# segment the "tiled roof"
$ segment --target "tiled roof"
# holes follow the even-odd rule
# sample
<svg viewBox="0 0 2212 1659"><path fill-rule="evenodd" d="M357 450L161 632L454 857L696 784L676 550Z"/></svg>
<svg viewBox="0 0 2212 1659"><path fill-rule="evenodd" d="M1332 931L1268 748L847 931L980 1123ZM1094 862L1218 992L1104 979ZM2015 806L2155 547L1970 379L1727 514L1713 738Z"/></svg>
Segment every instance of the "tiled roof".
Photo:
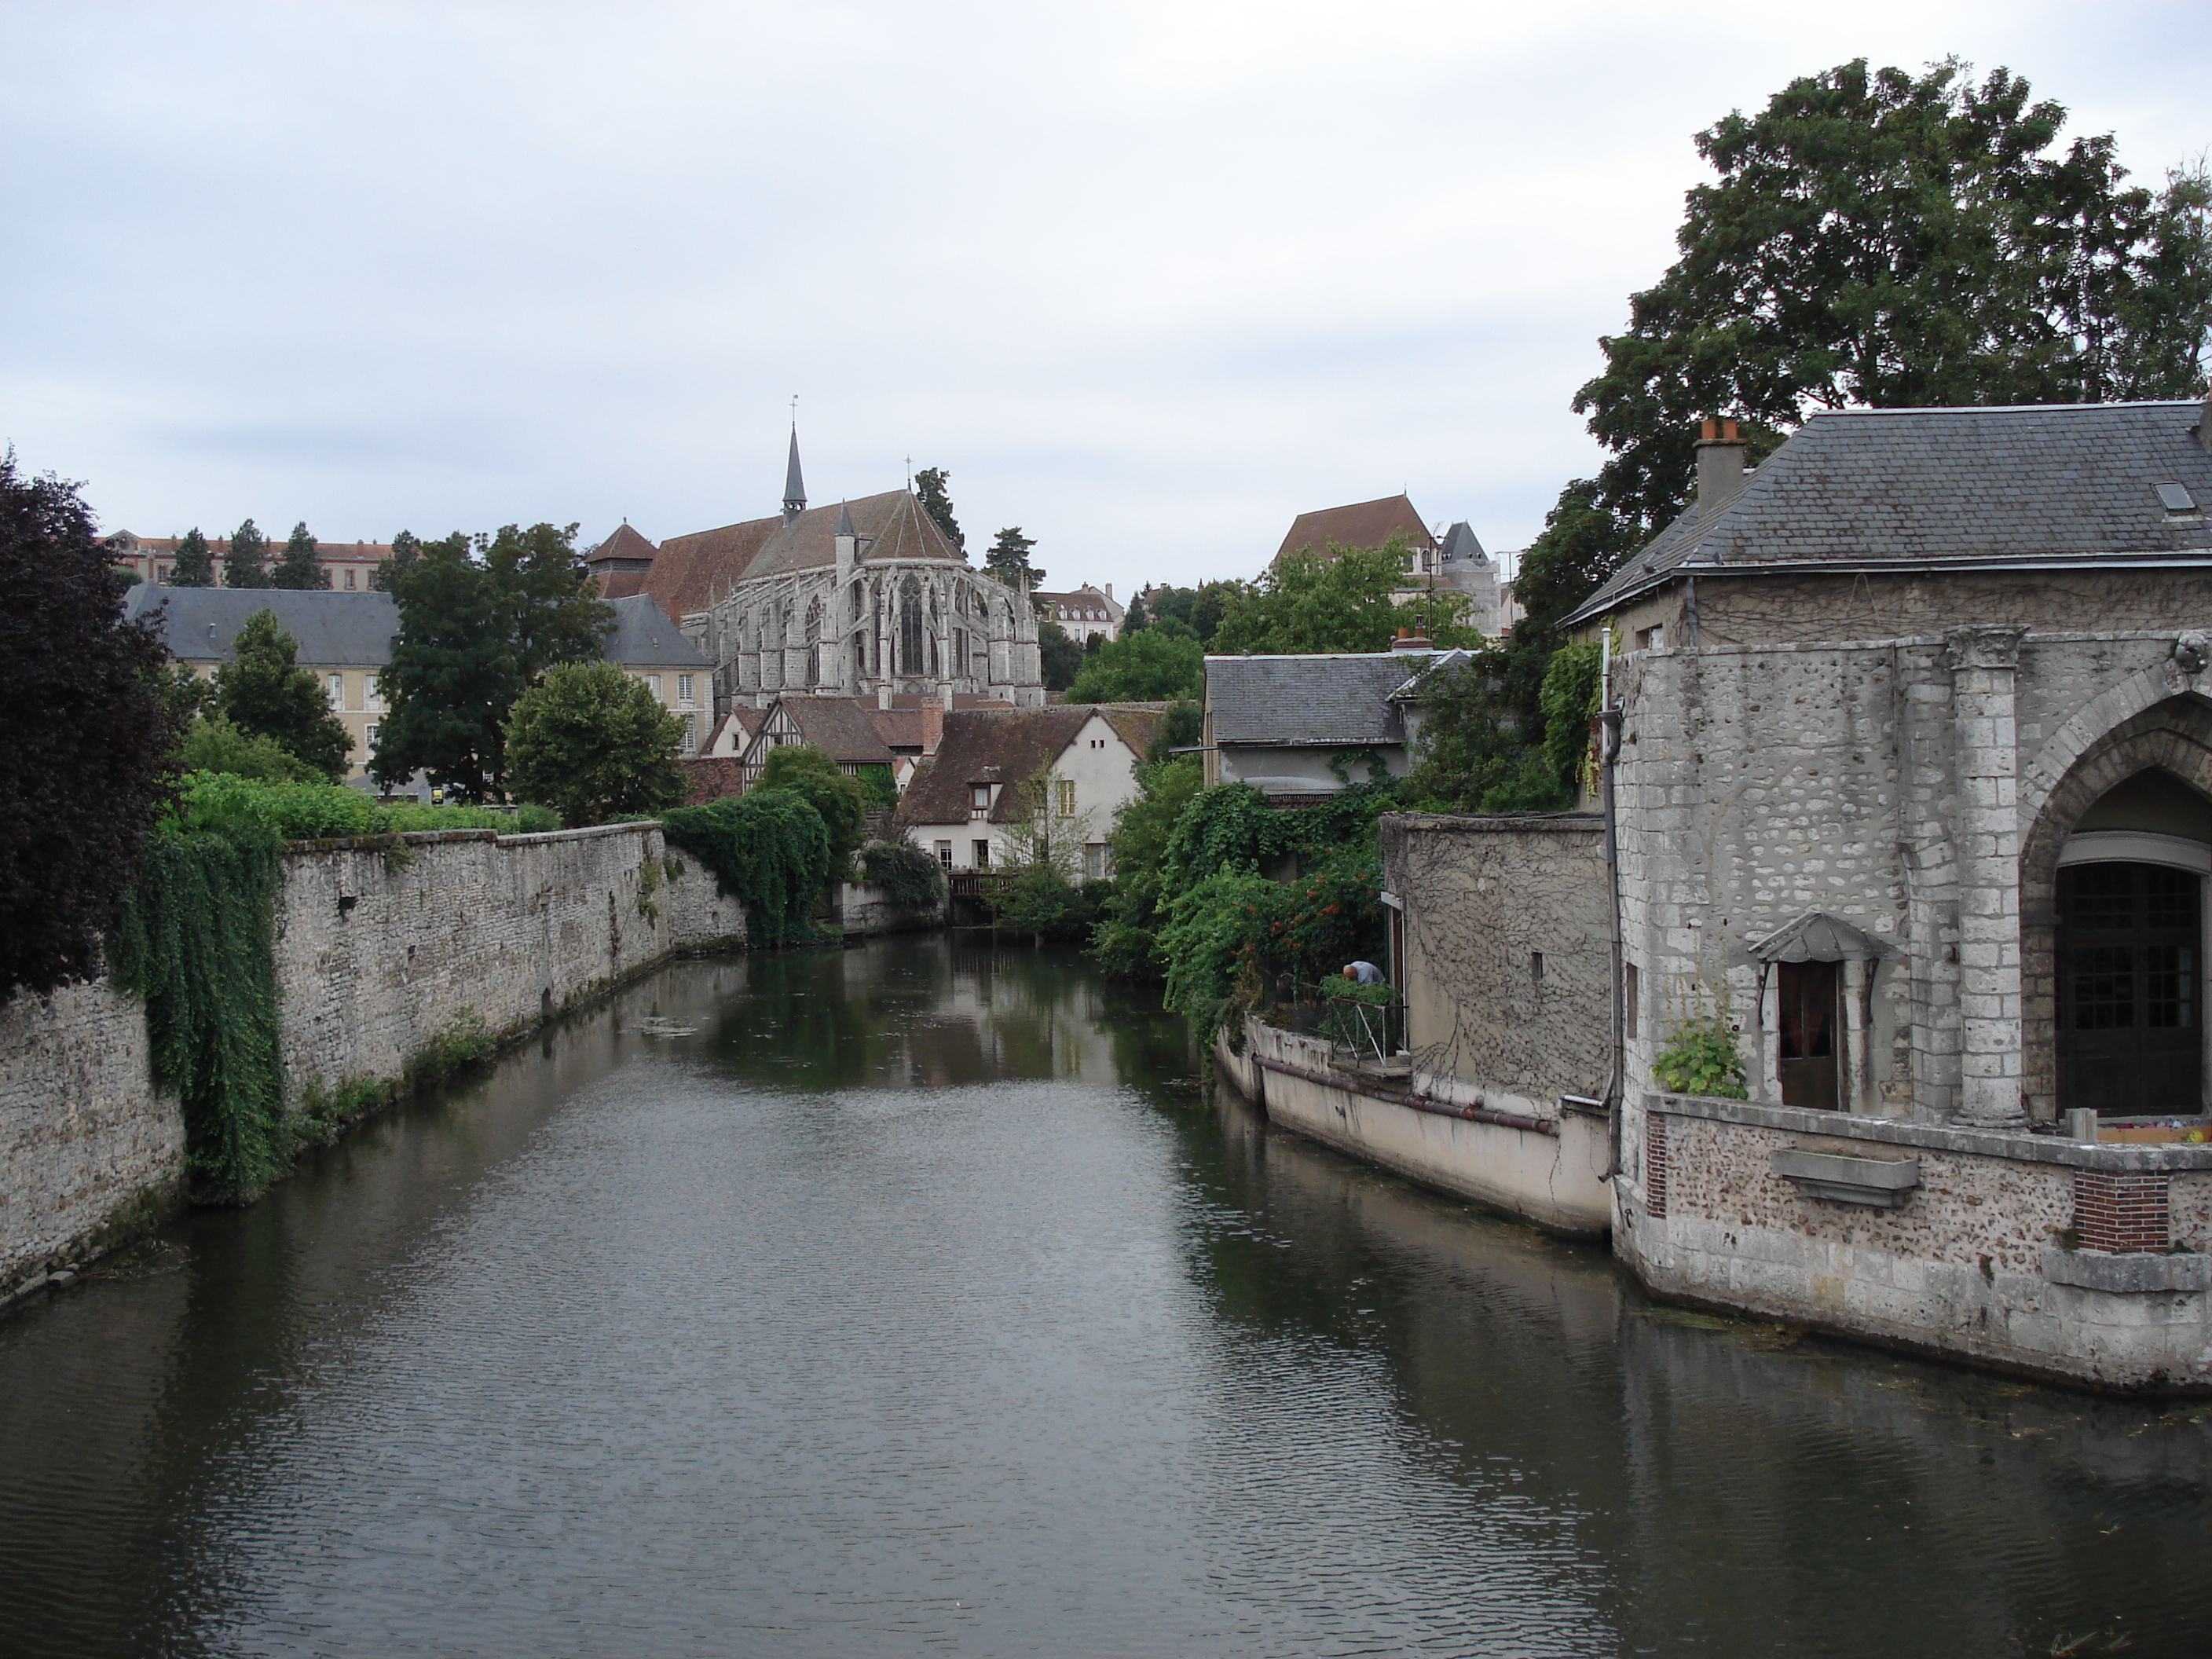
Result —
<svg viewBox="0 0 2212 1659"><path fill-rule="evenodd" d="M1128 703L1096 706L1099 712L1139 760L1143 758L1164 723L1168 705L1162 703Z"/></svg>
<svg viewBox="0 0 2212 1659"><path fill-rule="evenodd" d="M651 562L659 551L653 543L625 521L586 556L586 565L599 568L635 561Z"/></svg>
<svg viewBox="0 0 2212 1659"><path fill-rule="evenodd" d="M630 590L648 594L675 621L704 611L742 575L766 543L782 526L781 518L772 517L668 538L660 546L641 585ZM604 590L611 597L623 583L623 573L617 573Z"/></svg>
<svg viewBox="0 0 2212 1659"><path fill-rule="evenodd" d="M896 821L902 825L957 823L969 820L971 783L987 781L1006 784L990 813L992 822L1003 822L1018 808L1019 796L1014 786L1046 770L1090 720L1092 706L1060 704L1036 709L957 710L946 716L943 739L935 756L918 767L897 809Z"/></svg>
<svg viewBox="0 0 2212 1659"><path fill-rule="evenodd" d="M1953 561L1994 564L2212 558L2212 533L2163 507L2156 486L2179 483L2202 508L2212 505L2212 460L2195 434L2203 408L2195 401L2130 404L1840 411L1814 415L1747 478L1740 492L1709 515L1692 507L1659 533L1567 621L1584 621L1686 569L1751 570L1831 564L1845 568Z"/></svg>
<svg viewBox="0 0 2212 1659"><path fill-rule="evenodd" d="M629 666L696 670L713 666L683 635L651 598L636 594L610 600L615 616L604 654L608 660Z"/></svg>
<svg viewBox="0 0 2212 1659"><path fill-rule="evenodd" d="M1212 738L1217 744L1271 746L1335 746L1404 743L1404 729L1391 695L1428 663L1426 653L1387 653L1334 655L1210 656L1206 659L1207 708L1212 719Z"/></svg>
<svg viewBox="0 0 2212 1659"><path fill-rule="evenodd" d="M250 617L265 608L274 612L280 625L298 641L297 661L302 665L379 667L389 661L391 643L398 629L398 609L391 595L381 592L177 587L142 581L129 589L124 611L127 620L155 617L156 630L174 657L187 662L230 661L234 638Z"/></svg>
<svg viewBox="0 0 2212 1659"><path fill-rule="evenodd" d="M856 698L840 696L791 696L780 700L781 708L795 726L805 743L840 763L890 764L896 757Z"/></svg>
<svg viewBox="0 0 2212 1659"><path fill-rule="evenodd" d="M1278 550L1277 558L1305 548L1326 557L1332 544L1364 549L1379 548L1394 535L1404 535L1409 546L1417 550L1435 547L1435 541L1407 495L1403 495L1303 514L1297 517Z"/></svg>

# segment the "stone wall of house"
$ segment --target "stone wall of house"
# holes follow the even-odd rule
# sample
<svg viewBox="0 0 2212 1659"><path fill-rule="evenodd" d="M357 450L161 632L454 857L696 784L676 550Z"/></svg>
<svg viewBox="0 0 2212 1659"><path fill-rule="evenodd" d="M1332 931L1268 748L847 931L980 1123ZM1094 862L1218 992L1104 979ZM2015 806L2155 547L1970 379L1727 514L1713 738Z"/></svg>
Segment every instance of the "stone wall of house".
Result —
<svg viewBox="0 0 2212 1659"><path fill-rule="evenodd" d="M1661 1292L2042 1375L2127 1389L2212 1389L2212 1269L2206 1225L2212 1199L2212 1147L2085 1146L2063 1140L1720 1101L1650 1097L1639 1115L1647 1125L1633 1194L1616 1182L1615 1250ZM1809 1194L1774 1167L1777 1152L1829 1153L1892 1169L1910 1162L1917 1180L1890 1209Z"/></svg>
<svg viewBox="0 0 2212 1659"><path fill-rule="evenodd" d="M1402 902L1402 988L1407 1005L1408 1044L1420 1088L1507 1110L1556 1117L1562 1093L1603 1097L1610 1073L1610 896L1600 820L1587 814L1470 817L1392 813L1378 826L1386 890Z"/></svg>
<svg viewBox="0 0 2212 1659"><path fill-rule="evenodd" d="M184 1154L184 1121L174 1103L157 1098L150 1085L147 1035L141 1006L103 981L64 988L44 998L20 993L0 1010L0 1298L78 1255L117 1212L141 1204L157 1208L176 1183Z"/></svg>

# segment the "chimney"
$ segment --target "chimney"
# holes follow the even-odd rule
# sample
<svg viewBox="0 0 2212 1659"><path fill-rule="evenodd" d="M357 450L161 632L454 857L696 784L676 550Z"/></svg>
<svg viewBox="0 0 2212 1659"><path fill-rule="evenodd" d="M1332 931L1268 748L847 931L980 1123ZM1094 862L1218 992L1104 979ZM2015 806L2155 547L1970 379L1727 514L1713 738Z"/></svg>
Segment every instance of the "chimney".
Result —
<svg viewBox="0 0 2212 1659"><path fill-rule="evenodd" d="M943 703L932 700L925 700L921 709L921 745L922 755L925 758L933 756L942 744L945 711Z"/></svg>
<svg viewBox="0 0 2212 1659"><path fill-rule="evenodd" d="M1744 463L1745 446L1739 434L1738 422L1732 419L1722 420L1708 417L1703 422L1697 444L1698 481L1696 507L1699 519L1718 512L1742 489L1745 481Z"/></svg>
<svg viewBox="0 0 2212 1659"><path fill-rule="evenodd" d="M1393 653L1427 653L1432 649L1432 642L1428 636L1401 626L1391 647Z"/></svg>
<svg viewBox="0 0 2212 1659"><path fill-rule="evenodd" d="M1110 601L1113 598L1113 585L1109 582L1103 586L1103 592L1106 599Z"/></svg>

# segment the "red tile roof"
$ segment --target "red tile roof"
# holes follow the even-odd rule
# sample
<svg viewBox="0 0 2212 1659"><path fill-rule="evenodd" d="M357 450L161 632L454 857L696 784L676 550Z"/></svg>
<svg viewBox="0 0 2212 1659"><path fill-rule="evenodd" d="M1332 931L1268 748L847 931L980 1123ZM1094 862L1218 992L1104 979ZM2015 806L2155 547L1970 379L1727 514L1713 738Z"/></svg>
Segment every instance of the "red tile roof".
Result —
<svg viewBox="0 0 2212 1659"><path fill-rule="evenodd" d="M1403 495L1303 514L1297 517L1278 550L1277 559L1304 548L1327 558L1333 546L1369 549L1382 547L1393 535L1403 535L1413 550L1433 549L1437 544L1407 495Z"/></svg>

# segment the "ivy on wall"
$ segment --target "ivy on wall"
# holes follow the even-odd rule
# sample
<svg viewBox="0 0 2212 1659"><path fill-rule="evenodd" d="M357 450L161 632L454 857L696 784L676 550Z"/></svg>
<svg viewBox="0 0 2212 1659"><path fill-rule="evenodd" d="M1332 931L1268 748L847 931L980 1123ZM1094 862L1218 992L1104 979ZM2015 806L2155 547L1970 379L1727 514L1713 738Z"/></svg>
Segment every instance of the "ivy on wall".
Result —
<svg viewBox="0 0 2212 1659"><path fill-rule="evenodd" d="M144 1001L155 1084L180 1101L186 1133L185 1171L195 1200L213 1203L250 1202L283 1170L290 1152L284 1127L273 954L275 902L280 876L281 844L273 832L228 834L164 832L149 838L137 884L125 897L108 951L114 981Z"/></svg>
<svg viewBox="0 0 2212 1659"><path fill-rule="evenodd" d="M834 871L830 836L820 814L798 790L786 787L757 787L744 795L669 811L661 817L665 841L699 859L715 875L719 891L739 901L745 909L749 939L757 945L770 947L809 941L814 937L810 915Z"/></svg>

